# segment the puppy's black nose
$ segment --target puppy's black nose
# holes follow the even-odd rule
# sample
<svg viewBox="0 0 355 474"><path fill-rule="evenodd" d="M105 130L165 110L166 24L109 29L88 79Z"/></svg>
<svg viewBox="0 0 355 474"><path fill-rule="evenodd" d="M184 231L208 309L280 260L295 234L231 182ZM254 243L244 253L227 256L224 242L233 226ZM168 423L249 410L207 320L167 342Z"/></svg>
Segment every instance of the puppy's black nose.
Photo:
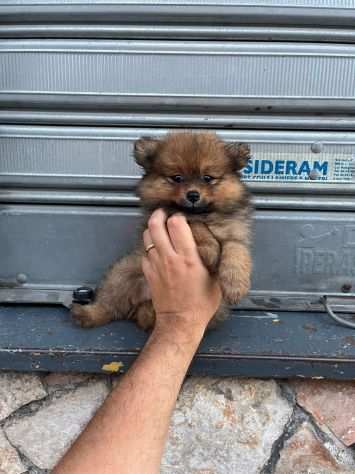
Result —
<svg viewBox="0 0 355 474"><path fill-rule="evenodd" d="M192 203L199 201L200 197L200 195L198 191L194 190L190 191L188 191L186 195L187 199Z"/></svg>

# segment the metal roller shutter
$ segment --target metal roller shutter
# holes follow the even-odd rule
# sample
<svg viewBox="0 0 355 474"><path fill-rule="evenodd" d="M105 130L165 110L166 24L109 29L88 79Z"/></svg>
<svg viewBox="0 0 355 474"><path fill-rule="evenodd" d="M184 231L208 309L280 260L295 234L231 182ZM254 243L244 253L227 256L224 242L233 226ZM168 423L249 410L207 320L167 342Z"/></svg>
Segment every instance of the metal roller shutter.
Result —
<svg viewBox="0 0 355 474"><path fill-rule="evenodd" d="M344 314L355 310L355 179L355 47L354 43L355 7L351 0L287 1L161 1L129 2L73 1L44 2L20 1L0 2L0 303L0 319L10 338L10 344L0 337L0 368L98 371L106 360L123 360L128 365L145 337L125 322L117 323L125 341L113 349L114 327L97 329L90 333L74 328L63 305L70 304L73 289L82 285L95 286L106 266L132 247L139 216L134 190L140 172L131 159L132 142L141 135L161 136L170 128L211 128L226 140L242 140L251 144L252 157L242 176L254 194L256 208L254 250L255 267L251 291L229 322L207 336L192 372L266 376L307 375L353 378L354 347L343 343L351 330L337 325L324 312L324 296L331 298L333 308ZM330 334L334 334L331 345L323 343ZM38 303L59 305L39 307Z"/></svg>

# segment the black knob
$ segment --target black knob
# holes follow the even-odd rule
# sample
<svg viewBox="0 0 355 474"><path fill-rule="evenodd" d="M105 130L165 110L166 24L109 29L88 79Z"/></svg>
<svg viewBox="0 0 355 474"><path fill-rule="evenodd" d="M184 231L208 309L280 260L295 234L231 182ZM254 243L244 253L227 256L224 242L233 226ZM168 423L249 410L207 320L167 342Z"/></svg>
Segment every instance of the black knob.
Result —
<svg viewBox="0 0 355 474"><path fill-rule="evenodd" d="M92 288L88 287L79 287L73 291L73 303L84 304L82 305L91 303L94 297L94 291Z"/></svg>

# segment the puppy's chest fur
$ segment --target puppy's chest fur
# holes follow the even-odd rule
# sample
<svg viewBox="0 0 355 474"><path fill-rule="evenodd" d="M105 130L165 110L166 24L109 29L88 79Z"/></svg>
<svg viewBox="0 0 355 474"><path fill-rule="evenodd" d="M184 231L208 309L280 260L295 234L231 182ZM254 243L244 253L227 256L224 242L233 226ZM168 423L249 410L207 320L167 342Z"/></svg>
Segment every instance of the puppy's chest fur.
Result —
<svg viewBox="0 0 355 474"><path fill-rule="evenodd" d="M233 266L233 259L238 259L240 254L248 251L250 236L250 219L245 215L239 215L237 212L232 215L224 215L214 212L215 213L198 214L198 215L186 213L185 216L189 224L201 258L204 264L211 274L218 274L224 257L224 267L229 265ZM229 252L229 256L226 252L231 246L240 249L236 252ZM147 213L144 225L145 227L151 213ZM166 209L168 215L174 214Z"/></svg>
<svg viewBox="0 0 355 474"><path fill-rule="evenodd" d="M217 241L218 240L221 244L226 242L231 241L247 242L249 235L249 223L244 219L238 219L237 217L229 218L221 218L218 216L212 216L205 219L192 219L188 218L188 222L192 224L195 222L199 222L205 225Z"/></svg>
<svg viewBox="0 0 355 474"><path fill-rule="evenodd" d="M221 245L226 242L231 241L237 241L248 246L250 239L250 228L251 222L250 213L248 216L235 214L226 216L216 213L197 215L185 213L185 216L194 234L194 229L203 227L211 233L211 234ZM151 214L150 213L146 213L143 223L143 229L147 228L147 223ZM174 214L167 209L166 209L168 215Z"/></svg>

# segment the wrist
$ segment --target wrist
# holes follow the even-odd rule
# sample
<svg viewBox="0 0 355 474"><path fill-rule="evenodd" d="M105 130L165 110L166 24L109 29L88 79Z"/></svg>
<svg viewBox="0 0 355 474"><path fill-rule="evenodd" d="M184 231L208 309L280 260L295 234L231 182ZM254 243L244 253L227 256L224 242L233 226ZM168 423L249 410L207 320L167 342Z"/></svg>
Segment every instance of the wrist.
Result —
<svg viewBox="0 0 355 474"><path fill-rule="evenodd" d="M208 323L206 322L207 318L203 318L192 313L157 313L155 326L153 332L160 337L167 337L177 343L185 345L190 344L194 346L199 344L202 339Z"/></svg>

